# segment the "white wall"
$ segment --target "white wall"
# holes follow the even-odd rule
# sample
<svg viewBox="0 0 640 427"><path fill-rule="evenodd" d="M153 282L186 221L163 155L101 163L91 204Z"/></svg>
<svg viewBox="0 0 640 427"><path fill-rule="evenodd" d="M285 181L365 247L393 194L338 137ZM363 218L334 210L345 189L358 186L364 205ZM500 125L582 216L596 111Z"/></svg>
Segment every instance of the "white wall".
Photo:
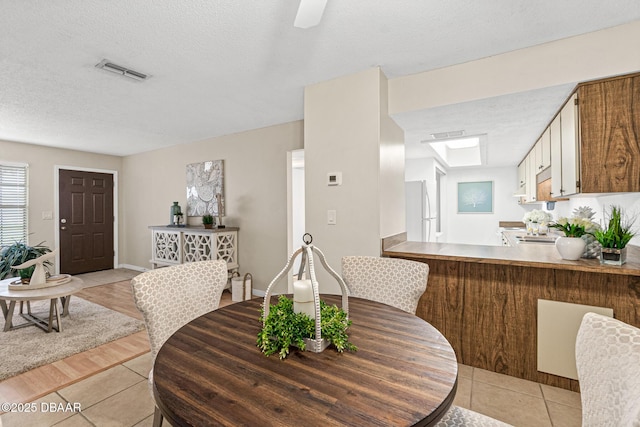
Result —
<svg viewBox="0 0 640 427"><path fill-rule="evenodd" d="M124 214L122 220L125 224L124 248L126 263L148 268L151 255L151 233L147 226L167 224L169 207L172 201L179 201L182 207L186 208L186 182L185 169L187 164L211 160L224 159L225 202L226 216L222 219L225 226L239 226L239 261L241 273L251 272L254 288L264 290L285 264L288 256L287 245L287 151L302 148L303 124L299 121L157 150L124 158L122 197Z"/></svg>
<svg viewBox="0 0 640 427"><path fill-rule="evenodd" d="M517 177L516 167L501 168L448 170L445 196L447 200L447 205L444 217L446 233L445 241L449 243L455 243L485 245L500 245L500 240L497 235L499 221L521 221L526 209L519 205L516 198L512 197ZM457 187L459 182L473 182L475 181L493 181L494 200L493 213L489 214L457 214Z"/></svg>
<svg viewBox="0 0 640 427"><path fill-rule="evenodd" d="M328 263L336 270L340 272L340 259L346 255L364 255L379 256L382 234L404 232L404 153L402 132L386 117L384 84L380 79L386 79L377 67L352 75L305 87L305 143L306 221L307 231L313 235L315 245L326 254ZM321 290L325 292L338 292L337 284L322 271ZM328 172L342 172L343 185L338 186L327 186L327 176ZM337 210L337 225L327 225L327 210Z"/></svg>
<svg viewBox="0 0 640 427"><path fill-rule="evenodd" d="M573 216L573 210L578 207L585 206L590 206L595 213L594 221L606 226L603 218L609 214L612 205L620 206L629 218L637 218L634 229L639 235L633 238L630 243L633 245L640 245L640 193L618 193L620 194L596 195L582 195L570 197L570 201L556 202L554 210L550 211L556 221L560 217L569 217Z"/></svg>
<svg viewBox="0 0 640 427"><path fill-rule="evenodd" d="M640 21L536 46L461 64L389 80L390 115L497 96L565 84L591 80L614 75L635 72L640 69L640 56L637 52L637 42L640 38Z"/></svg>

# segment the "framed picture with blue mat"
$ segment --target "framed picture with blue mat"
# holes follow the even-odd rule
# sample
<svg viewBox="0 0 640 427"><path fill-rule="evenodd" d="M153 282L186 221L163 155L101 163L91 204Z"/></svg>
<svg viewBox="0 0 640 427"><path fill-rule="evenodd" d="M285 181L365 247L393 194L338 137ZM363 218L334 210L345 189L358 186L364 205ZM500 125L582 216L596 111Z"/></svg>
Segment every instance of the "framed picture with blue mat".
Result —
<svg viewBox="0 0 640 427"><path fill-rule="evenodd" d="M493 181L480 181L476 182L458 182L458 192L457 197L458 213L493 213Z"/></svg>

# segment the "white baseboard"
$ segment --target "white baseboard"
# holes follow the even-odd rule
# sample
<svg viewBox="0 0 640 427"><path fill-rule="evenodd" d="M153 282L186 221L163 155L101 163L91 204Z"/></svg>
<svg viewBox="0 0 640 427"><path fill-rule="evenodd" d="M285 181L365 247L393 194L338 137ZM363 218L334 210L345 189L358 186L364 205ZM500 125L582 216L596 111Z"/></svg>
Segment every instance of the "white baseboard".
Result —
<svg viewBox="0 0 640 427"><path fill-rule="evenodd" d="M142 272L148 271L148 268L127 264L120 264L115 268L124 268Z"/></svg>

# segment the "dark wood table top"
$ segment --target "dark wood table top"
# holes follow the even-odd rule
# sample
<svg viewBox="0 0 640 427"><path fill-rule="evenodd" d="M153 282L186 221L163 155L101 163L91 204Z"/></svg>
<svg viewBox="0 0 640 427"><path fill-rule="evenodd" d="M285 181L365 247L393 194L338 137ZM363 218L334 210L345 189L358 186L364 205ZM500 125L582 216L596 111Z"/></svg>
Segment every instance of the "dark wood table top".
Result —
<svg viewBox="0 0 640 427"><path fill-rule="evenodd" d="M262 326L259 317L262 298L241 302L213 311L194 320L170 337L159 352L154 365L154 392L157 404L164 416L174 427L215 425L232 426L338 426L425 426L435 424L449 408L455 395L458 367L453 349L441 333L422 319L390 306L367 300L349 297L349 315L353 323L349 330L350 341L358 347L358 351L339 353L331 346L321 353L293 350L284 361L276 355L265 357L256 345L257 335ZM321 295L322 300L340 305L339 296Z"/></svg>

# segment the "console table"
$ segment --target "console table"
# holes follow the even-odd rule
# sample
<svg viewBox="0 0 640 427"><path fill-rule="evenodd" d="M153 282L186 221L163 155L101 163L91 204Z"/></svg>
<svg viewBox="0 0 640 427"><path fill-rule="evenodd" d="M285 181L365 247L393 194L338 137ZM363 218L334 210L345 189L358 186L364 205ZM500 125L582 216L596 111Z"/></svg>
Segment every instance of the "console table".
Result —
<svg viewBox="0 0 640 427"><path fill-rule="evenodd" d="M230 272L238 269L238 227L231 227L207 229L200 226L175 227L169 226L150 226L152 233L152 257L150 261L153 269L162 266L176 265L190 262L222 259L226 261Z"/></svg>

